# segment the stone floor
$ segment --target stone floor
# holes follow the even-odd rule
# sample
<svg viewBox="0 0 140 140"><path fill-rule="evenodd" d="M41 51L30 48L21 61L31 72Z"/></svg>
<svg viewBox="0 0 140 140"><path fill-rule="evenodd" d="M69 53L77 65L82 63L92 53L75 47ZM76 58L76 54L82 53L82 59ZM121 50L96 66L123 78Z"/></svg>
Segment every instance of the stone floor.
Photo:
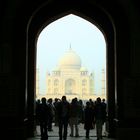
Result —
<svg viewBox="0 0 140 140"><path fill-rule="evenodd" d="M68 136L70 135L70 129L68 126L68 135L67 140L86 140L85 135L85 130L82 128L84 128L82 123L81 125L80 123L79 128L79 137L72 137ZM49 140L59 140L58 133L58 127L53 125L53 131L49 132L48 131ZM40 133L39 126L36 127L35 137L34 138L30 138L27 140L40 140ZM97 139L96 134L96 129L94 129L90 131L90 139L87 140L95 140ZM110 139L106 137L107 134L105 130L105 125L103 128L103 139L101 140L112 140L114 139Z"/></svg>
<svg viewBox="0 0 140 140"><path fill-rule="evenodd" d="M87 140L85 137L68 137L67 140ZM59 140L59 137L49 137L48 140ZM27 140L40 140L40 137L35 137L37 138L31 138ZM95 137L90 137L88 140L97 140L97 138ZM115 139L110 139L105 137L104 136L102 140L113 140Z"/></svg>

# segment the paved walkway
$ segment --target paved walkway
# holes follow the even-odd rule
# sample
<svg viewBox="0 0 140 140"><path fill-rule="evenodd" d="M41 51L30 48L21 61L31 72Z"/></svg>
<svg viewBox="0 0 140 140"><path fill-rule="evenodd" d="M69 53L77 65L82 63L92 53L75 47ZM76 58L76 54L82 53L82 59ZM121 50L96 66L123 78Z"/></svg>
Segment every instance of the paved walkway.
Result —
<svg viewBox="0 0 140 140"><path fill-rule="evenodd" d="M70 129L68 126L68 135L67 140L87 140L86 138L85 137L85 132L83 124L80 124L79 127L79 137L72 137L68 136L70 135ZM58 128L57 126L53 126L53 130L54 131L48 132L49 140L59 140L58 133ZM34 138L30 138L27 140L40 140L40 130L38 125L36 128L36 135ZM94 129L90 131L90 139L87 139L90 140L95 140L97 139L96 134L96 129ZM114 139L110 139L106 137L105 126L103 128L103 140L112 140Z"/></svg>

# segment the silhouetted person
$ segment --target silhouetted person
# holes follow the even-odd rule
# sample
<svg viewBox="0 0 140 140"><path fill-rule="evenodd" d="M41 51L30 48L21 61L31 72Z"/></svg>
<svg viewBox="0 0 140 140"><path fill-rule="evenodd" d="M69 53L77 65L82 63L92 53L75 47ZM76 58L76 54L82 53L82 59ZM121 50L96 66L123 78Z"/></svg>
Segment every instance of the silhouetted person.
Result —
<svg viewBox="0 0 140 140"><path fill-rule="evenodd" d="M91 129L94 129L94 111L92 107L91 106L89 101L87 101L86 104L86 106L84 110L84 128L86 131L86 138L89 139L89 134Z"/></svg>
<svg viewBox="0 0 140 140"><path fill-rule="evenodd" d="M101 101L101 99L99 96L96 100L95 109L95 120L96 126L97 140L103 139L102 138L102 128L104 123L106 119L106 111L104 106Z"/></svg>
<svg viewBox="0 0 140 140"><path fill-rule="evenodd" d="M78 137L79 135L79 130L78 126L79 120L80 107L76 98L75 98L73 99L72 100L72 101L70 105L70 116L69 123L71 132L70 135L71 136L73 137L74 135L74 127L75 129L75 137Z"/></svg>
<svg viewBox="0 0 140 140"><path fill-rule="evenodd" d="M55 113L55 109L52 103L53 99L52 101L52 98L49 98L48 101L48 105L50 109L51 112L50 113L48 120L48 131L53 131L52 126L52 125L54 118Z"/></svg>
<svg viewBox="0 0 140 140"><path fill-rule="evenodd" d="M66 99L66 96L62 96L62 101L58 103L58 107L57 110L58 116L59 130L59 140L62 140L63 137L63 140L66 140L67 138L67 130L69 118L69 115L70 105Z"/></svg>
<svg viewBox="0 0 140 140"><path fill-rule="evenodd" d="M41 99L42 103L40 105L40 112L39 110L40 114L39 116L41 117L39 117L40 125L41 139L42 140L48 140L48 130L47 129L48 125L47 127L48 123L48 117L50 114L50 110L47 104L46 103L46 98L44 97Z"/></svg>
<svg viewBox="0 0 140 140"><path fill-rule="evenodd" d="M39 125L40 115L40 106L41 102L39 98L38 100L37 98L35 111L36 115L36 125Z"/></svg>
<svg viewBox="0 0 140 140"><path fill-rule="evenodd" d="M89 99L90 105L93 109L94 107L94 101L91 99Z"/></svg>
<svg viewBox="0 0 140 140"><path fill-rule="evenodd" d="M79 123L84 123L84 108L83 101L81 100L78 101L79 107Z"/></svg>
<svg viewBox="0 0 140 140"><path fill-rule="evenodd" d="M58 111L57 107L58 109L58 104L60 100L57 98L56 97L53 104L54 106L55 111L54 109L55 113L54 120L55 126L58 126L58 116L57 109Z"/></svg>
<svg viewBox="0 0 140 140"><path fill-rule="evenodd" d="M108 127L105 125L107 124L104 125L105 122L106 124L107 113L107 104L105 99L103 97L102 102L102 103L104 107L105 112L106 116L105 114L106 117L103 123L104 126L104 127Z"/></svg>
<svg viewBox="0 0 140 140"><path fill-rule="evenodd" d="M103 107L104 105L104 109L106 112L106 105L107 107L105 99L103 97L102 101Z"/></svg>

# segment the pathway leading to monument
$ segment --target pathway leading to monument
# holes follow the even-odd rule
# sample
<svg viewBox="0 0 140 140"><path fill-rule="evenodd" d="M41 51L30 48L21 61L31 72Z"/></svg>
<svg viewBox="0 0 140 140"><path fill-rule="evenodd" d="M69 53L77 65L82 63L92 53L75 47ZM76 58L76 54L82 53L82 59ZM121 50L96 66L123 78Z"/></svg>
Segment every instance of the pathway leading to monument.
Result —
<svg viewBox="0 0 140 140"><path fill-rule="evenodd" d="M67 140L86 140L85 135L84 125L83 124L79 124L79 137L71 137L69 136L70 134L70 128L68 125L68 137ZM53 124L53 131L49 132L48 131L49 139L50 140L59 140L58 133L58 126L54 126ZM88 140L95 140L97 139L96 134L96 129L94 129L90 131L90 139ZM34 138L27 139L30 140L40 140L40 131L39 126L37 126L36 131L36 137ZM105 134L106 134L105 131L105 125L103 128L103 140L114 140L112 139L107 138Z"/></svg>

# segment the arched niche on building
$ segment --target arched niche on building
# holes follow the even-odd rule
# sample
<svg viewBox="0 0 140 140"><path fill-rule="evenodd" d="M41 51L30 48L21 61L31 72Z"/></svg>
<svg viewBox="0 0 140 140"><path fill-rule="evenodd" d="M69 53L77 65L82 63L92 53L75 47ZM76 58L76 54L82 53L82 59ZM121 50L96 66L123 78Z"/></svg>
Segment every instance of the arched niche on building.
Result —
<svg viewBox="0 0 140 140"><path fill-rule="evenodd" d="M70 95L74 93L75 93L75 89L76 85L75 84L75 80L73 79L67 79L65 82L65 93L66 95Z"/></svg>

